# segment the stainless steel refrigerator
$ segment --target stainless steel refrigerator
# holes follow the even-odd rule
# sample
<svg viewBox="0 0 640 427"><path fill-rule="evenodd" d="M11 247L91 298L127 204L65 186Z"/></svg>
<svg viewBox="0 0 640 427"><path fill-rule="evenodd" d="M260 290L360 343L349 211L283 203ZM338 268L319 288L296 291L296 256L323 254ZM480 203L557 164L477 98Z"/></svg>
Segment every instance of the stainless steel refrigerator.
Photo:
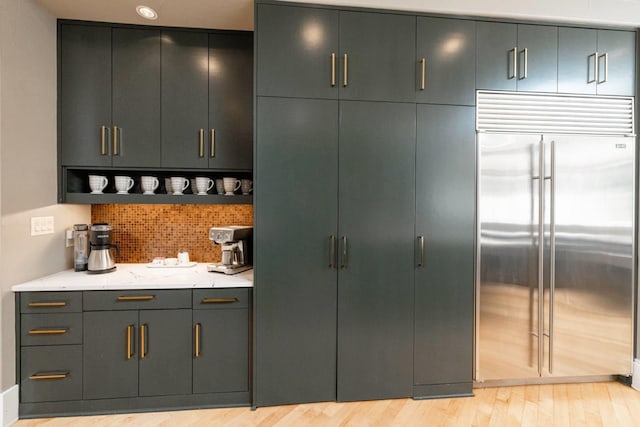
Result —
<svg viewBox="0 0 640 427"><path fill-rule="evenodd" d="M632 370L634 277L635 138L633 132L633 99L625 99L624 108L602 109L598 97L577 98L578 103L585 102L590 113L572 111L575 97L536 98L514 105L510 94L479 94L477 143L478 147L476 351L476 382L516 383L552 381L554 377L566 379L630 374ZM502 99L507 104L499 107L481 98ZM519 113L517 105L525 105Z"/></svg>

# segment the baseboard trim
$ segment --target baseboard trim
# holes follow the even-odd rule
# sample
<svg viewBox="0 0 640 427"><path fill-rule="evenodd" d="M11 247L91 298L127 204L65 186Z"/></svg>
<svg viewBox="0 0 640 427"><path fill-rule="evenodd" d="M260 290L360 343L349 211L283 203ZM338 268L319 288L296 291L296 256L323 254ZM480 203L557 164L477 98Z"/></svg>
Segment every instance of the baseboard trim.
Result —
<svg viewBox="0 0 640 427"><path fill-rule="evenodd" d="M0 394L0 426L7 427L17 422L19 414L19 387L17 384L1 393Z"/></svg>
<svg viewBox="0 0 640 427"><path fill-rule="evenodd" d="M640 391L640 359L635 359L633 365L632 383L631 386L635 389L639 391Z"/></svg>

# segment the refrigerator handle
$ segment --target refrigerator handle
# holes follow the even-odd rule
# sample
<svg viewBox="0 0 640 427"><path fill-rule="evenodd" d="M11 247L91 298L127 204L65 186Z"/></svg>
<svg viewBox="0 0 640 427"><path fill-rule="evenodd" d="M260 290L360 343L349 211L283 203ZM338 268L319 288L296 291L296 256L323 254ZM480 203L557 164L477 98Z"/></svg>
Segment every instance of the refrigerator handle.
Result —
<svg viewBox="0 0 640 427"><path fill-rule="evenodd" d="M545 163L545 148L543 136L539 143L539 172L538 213L538 374L542 375L544 351L544 261L544 217L545 207L544 203L545 189L545 180L546 178L544 169Z"/></svg>
<svg viewBox="0 0 640 427"><path fill-rule="evenodd" d="M549 179L550 187L550 265L549 269L550 277L549 314L549 367L548 366L549 374L553 374L554 337L554 308L555 280L555 193L555 141L551 141L550 176L544 179Z"/></svg>

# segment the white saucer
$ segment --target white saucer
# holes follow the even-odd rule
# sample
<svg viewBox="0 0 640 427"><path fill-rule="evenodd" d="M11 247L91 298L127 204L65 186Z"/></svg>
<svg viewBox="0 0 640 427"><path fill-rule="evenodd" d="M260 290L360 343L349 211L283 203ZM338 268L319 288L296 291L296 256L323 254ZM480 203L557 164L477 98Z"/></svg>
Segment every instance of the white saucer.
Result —
<svg viewBox="0 0 640 427"><path fill-rule="evenodd" d="M105 194L101 191L91 191L90 194Z"/></svg>

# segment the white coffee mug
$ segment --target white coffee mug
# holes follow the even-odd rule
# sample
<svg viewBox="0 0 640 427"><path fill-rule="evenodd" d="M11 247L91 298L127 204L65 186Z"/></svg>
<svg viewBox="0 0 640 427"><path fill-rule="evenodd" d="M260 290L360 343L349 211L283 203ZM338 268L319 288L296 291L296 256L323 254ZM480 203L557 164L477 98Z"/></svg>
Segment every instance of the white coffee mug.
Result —
<svg viewBox="0 0 640 427"><path fill-rule="evenodd" d="M224 186L223 179L215 179L215 183L216 189L217 194L224 194Z"/></svg>
<svg viewBox="0 0 640 427"><path fill-rule="evenodd" d="M241 179L241 190L243 195L249 195L249 194L252 190L252 180L246 179Z"/></svg>
<svg viewBox="0 0 640 427"><path fill-rule="evenodd" d="M195 182L196 180L196 184L197 194L200 195L206 195L209 190L211 190L215 183L213 180L207 177L196 177Z"/></svg>
<svg viewBox="0 0 640 427"><path fill-rule="evenodd" d="M148 195L152 195L159 185L159 179L153 176L142 176L141 179L141 187L143 191L143 194Z"/></svg>
<svg viewBox="0 0 640 427"><path fill-rule="evenodd" d="M117 194L128 194L128 191L132 188L134 184L134 180L131 177L127 176L115 176L115 185L117 192Z"/></svg>
<svg viewBox="0 0 640 427"><path fill-rule="evenodd" d="M183 191L189 187L189 180L183 177L171 177L171 186L173 190L173 194L176 195L183 195Z"/></svg>
<svg viewBox="0 0 640 427"><path fill-rule="evenodd" d="M105 189L108 184L108 180L106 176L96 175L89 175L89 185L91 190L91 194L103 194L103 190Z"/></svg>
<svg viewBox="0 0 640 427"><path fill-rule="evenodd" d="M223 180L224 185L225 195L233 195L235 191L236 191L240 188L241 184L240 180L237 179L232 177L224 177Z"/></svg>
<svg viewBox="0 0 640 427"><path fill-rule="evenodd" d="M185 251L186 252L178 252L177 256L178 264L188 264L190 261L189 257L189 253Z"/></svg>

